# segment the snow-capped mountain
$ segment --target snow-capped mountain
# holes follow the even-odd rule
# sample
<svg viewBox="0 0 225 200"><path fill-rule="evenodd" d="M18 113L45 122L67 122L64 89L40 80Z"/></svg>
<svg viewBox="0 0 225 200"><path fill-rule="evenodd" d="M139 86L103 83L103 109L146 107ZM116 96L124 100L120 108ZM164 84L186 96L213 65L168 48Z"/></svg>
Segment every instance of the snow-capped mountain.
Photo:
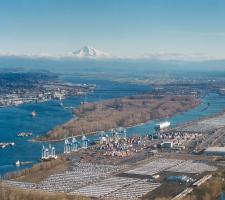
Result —
<svg viewBox="0 0 225 200"><path fill-rule="evenodd" d="M73 55L81 58L89 57L89 58L91 57L96 58L101 57L99 58L103 57L106 57L107 55L106 53L102 52L102 51L91 47L85 46L81 49L76 51L75 51L72 53Z"/></svg>

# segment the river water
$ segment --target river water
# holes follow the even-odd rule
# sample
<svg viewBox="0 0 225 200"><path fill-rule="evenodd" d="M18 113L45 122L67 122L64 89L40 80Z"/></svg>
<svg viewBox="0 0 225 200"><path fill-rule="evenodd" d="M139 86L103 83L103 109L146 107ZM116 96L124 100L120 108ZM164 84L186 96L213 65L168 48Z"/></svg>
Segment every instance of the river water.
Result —
<svg viewBox="0 0 225 200"><path fill-rule="evenodd" d="M0 142L14 142L17 144L13 147L0 149L0 174L4 174L12 171L21 169L25 167L31 167L27 166L16 167L14 163L18 160L23 162L28 161L35 163L39 162L41 155L42 144L46 144L42 142L34 142L28 141L32 138L21 138L17 137L17 133L25 131L34 133L32 137L42 134L44 134L56 126L65 122L72 118L72 114L70 110L64 108L59 106L58 102L54 101L34 104L26 104L16 107L0 108ZM80 83L97 84L97 90L87 96L87 101L90 102L100 101L106 99L121 97L149 91L151 87L124 83L119 83L103 80L93 80L86 78L81 78L74 76L67 76L69 75L63 77L64 81L75 83ZM225 107L225 101L224 97L214 94L209 94L203 98L203 103L197 107L184 113L165 119L170 121L174 126L178 124L190 121L212 114L222 111ZM139 134L148 134L153 132L154 124L163 120L150 121L144 124L129 128L127 129L128 135ZM81 101L85 101L83 97L71 97L63 101L64 106L79 106ZM58 142L53 144L56 148L56 153L63 153L63 142ZM95 136L88 136L90 141L99 137L97 133ZM34 119L30 115L32 111L36 111L37 115ZM205 110L204 110L208 102L211 105Z"/></svg>

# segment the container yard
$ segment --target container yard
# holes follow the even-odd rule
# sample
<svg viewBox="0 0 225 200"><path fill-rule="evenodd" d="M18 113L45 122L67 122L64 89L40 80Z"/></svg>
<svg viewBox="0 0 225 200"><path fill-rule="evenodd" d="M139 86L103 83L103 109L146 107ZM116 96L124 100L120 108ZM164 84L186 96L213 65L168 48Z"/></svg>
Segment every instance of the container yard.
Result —
<svg viewBox="0 0 225 200"><path fill-rule="evenodd" d="M5 184L24 189L52 192L59 192L66 193L70 195L78 195L102 199L139 199L147 196L145 195L154 197L155 193L162 190L169 194L170 189L166 189L169 184L173 185L174 184L180 183L177 192L180 192L188 186L190 187L193 183L197 183L193 187L207 174L209 174L217 170L217 167L211 163L205 161L195 160L171 159L154 156L143 161L132 164L128 161L122 165L114 164L109 165L103 164L93 163L81 161L81 162L74 159L69 169L58 173L53 174L38 183L25 182L21 182L13 180L7 180L2 182ZM174 181L175 178L178 181Z"/></svg>
<svg viewBox="0 0 225 200"><path fill-rule="evenodd" d="M153 175L159 173L163 171L177 172L182 173L195 173L193 174L202 173L207 171L209 172L218 170L217 169L217 168L213 166L211 166L202 162L195 161L191 160L183 160L173 159L159 158L144 165L134 169L130 170L124 173L131 174L149 175Z"/></svg>
<svg viewBox="0 0 225 200"><path fill-rule="evenodd" d="M80 189L73 192L72 194L79 194L81 195L93 197L107 199L136 199L140 198L144 195L160 186L160 183L151 183L147 181L147 179L143 180L131 178L118 177L114 177L112 178L106 179L98 183L91 184L91 185L81 188Z"/></svg>
<svg viewBox="0 0 225 200"><path fill-rule="evenodd" d="M214 130L213 134L204 133L196 129L190 130L186 128L192 124L190 124L183 129L179 127L173 129L167 127L157 131L153 134L148 134L143 136L135 135L128 137L126 129L122 127L105 132L101 132L99 139L92 146L88 136L83 135L80 139L75 137L69 138L65 138L64 145L64 154L60 155L55 154L55 148L51 145L47 148L43 146L42 153L42 160L48 161L53 159L57 160L60 156L65 157L70 160L70 164L68 168L43 178L41 181L34 183L28 181L6 180L2 183L15 187L25 189L50 192L59 192L71 195L78 195L100 199L140 199L145 198L154 200L157 195L162 193L166 196L172 196L177 199L186 195L195 187L201 183L214 172L221 168L212 156L215 151L223 150L223 147L212 147L207 149L204 154L198 156L190 154L190 150L200 146L211 144L208 140L216 139L215 134L221 135L223 128L219 125L223 124L223 120L219 122L220 116L216 116L216 122L211 119L207 119L207 126L214 126L216 123L220 128ZM209 120L213 121L212 125L208 125ZM198 123L204 124L199 121Z"/></svg>

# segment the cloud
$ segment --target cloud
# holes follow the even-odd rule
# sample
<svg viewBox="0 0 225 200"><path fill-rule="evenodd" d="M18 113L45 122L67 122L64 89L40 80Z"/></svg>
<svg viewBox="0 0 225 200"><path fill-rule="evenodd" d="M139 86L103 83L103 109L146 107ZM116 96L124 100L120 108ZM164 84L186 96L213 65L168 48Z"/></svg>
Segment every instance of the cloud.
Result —
<svg viewBox="0 0 225 200"><path fill-rule="evenodd" d="M216 56L208 55L201 53L192 53L188 54L182 53L147 53L143 55L142 58L148 59L165 60L173 60L190 61L201 61L218 60L223 60L225 59L225 55L223 56Z"/></svg>
<svg viewBox="0 0 225 200"><path fill-rule="evenodd" d="M221 56L209 55L201 53L187 53L167 52L161 52L157 53L146 53L137 55L127 56L118 56L108 55L104 57L78 57L70 53L54 55L46 53L30 54L25 54L5 53L0 53L0 57L18 57L32 59L32 58L36 59L40 58L57 60L64 59L82 60L85 59L101 60L105 60L109 59L112 60L123 59L138 60L142 59L149 60L162 60L187 61L200 61L221 60L225 60L225 55Z"/></svg>

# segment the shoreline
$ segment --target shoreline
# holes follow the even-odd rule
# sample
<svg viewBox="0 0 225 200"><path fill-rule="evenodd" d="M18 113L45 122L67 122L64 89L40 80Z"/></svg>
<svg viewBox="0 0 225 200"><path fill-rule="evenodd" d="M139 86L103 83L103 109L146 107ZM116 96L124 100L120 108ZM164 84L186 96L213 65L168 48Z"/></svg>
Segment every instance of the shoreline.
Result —
<svg viewBox="0 0 225 200"><path fill-rule="evenodd" d="M190 107L178 112L156 118L148 119L150 120L143 121L127 126L123 126L121 127L130 128L143 125L148 123L151 121L159 120L161 119L165 119L174 116L178 114L181 114L190 110L194 108L202 103L202 100L198 98L196 98L195 101L196 101L194 105L190 106ZM37 137L31 140L33 142L59 142L64 140L65 138L52 139L48 139L45 137L49 134L50 136L55 129L65 127L70 123L74 122L75 120L81 118L76 116L71 119L63 124L58 126L57 126L44 135L39 138ZM84 132L86 133L70 136L65 137L68 138L74 138L72 137L78 138L83 136L84 135L94 135L99 132L102 131L106 132L110 130L110 129L114 129L119 127L121 126L114 126L107 129L101 129L96 131L88 132ZM102 100L101 102L97 102L97 104L102 104ZM79 108L76 109L80 109L80 106ZM123 99L125 99L124 98L120 98ZM128 97L124 97L126 98Z"/></svg>
<svg viewBox="0 0 225 200"><path fill-rule="evenodd" d="M221 116L225 114L225 109L221 111L207 116L202 117L198 119L194 120L184 123L181 124L173 128L182 128L186 126L192 125L192 124L196 123L209 119Z"/></svg>
<svg viewBox="0 0 225 200"><path fill-rule="evenodd" d="M107 132L111 130L109 129L107 130L103 130L92 132L79 135L67 137L69 139L82 137L83 135L87 136L89 135L93 135L97 133L102 131ZM65 140L65 138L60 138L62 139L48 140L45 141L32 139L29 141L34 142L59 142ZM153 119L146 122L141 123L134 125L125 127L123 127L127 129L130 128L137 127L147 123L151 121L155 121L153 120ZM156 119L154 120L158 120L160 119ZM120 127L115 127L118 128Z"/></svg>
<svg viewBox="0 0 225 200"><path fill-rule="evenodd" d="M172 129L177 128L181 128L186 126L191 125L194 123L197 123L204 120L216 117L225 114L225 109L221 111L210 115L208 116L204 116L198 119L187 122L182 123L177 125L177 126L172 128ZM83 136L84 135L88 136L97 134L97 133L102 131L106 132L111 130L110 129L118 128L119 127L115 127L105 130L101 130L87 133L74 136L70 136L66 138L70 139L74 138L72 137L78 138ZM124 128L129 129L127 128L132 128L136 127L149 123L151 121L159 120L161 119L165 119L165 117L160 118L152 119L151 119L145 122L141 122L137 124L132 125L124 127ZM60 142L64 140L65 138L45 140L37 140L37 138L36 138L29 140L32 142ZM192 108L191 108L186 111L177 113L171 116L167 116L170 117L174 116L180 114L181 114L190 110L190 109L194 109L196 107ZM67 122L66 122L63 124L58 126L61 126L65 124L69 123L69 122L74 120L74 117ZM200 102L197 106L201 104L203 102ZM54 129L50 130L50 131L54 130ZM46 132L45 136L47 134Z"/></svg>

